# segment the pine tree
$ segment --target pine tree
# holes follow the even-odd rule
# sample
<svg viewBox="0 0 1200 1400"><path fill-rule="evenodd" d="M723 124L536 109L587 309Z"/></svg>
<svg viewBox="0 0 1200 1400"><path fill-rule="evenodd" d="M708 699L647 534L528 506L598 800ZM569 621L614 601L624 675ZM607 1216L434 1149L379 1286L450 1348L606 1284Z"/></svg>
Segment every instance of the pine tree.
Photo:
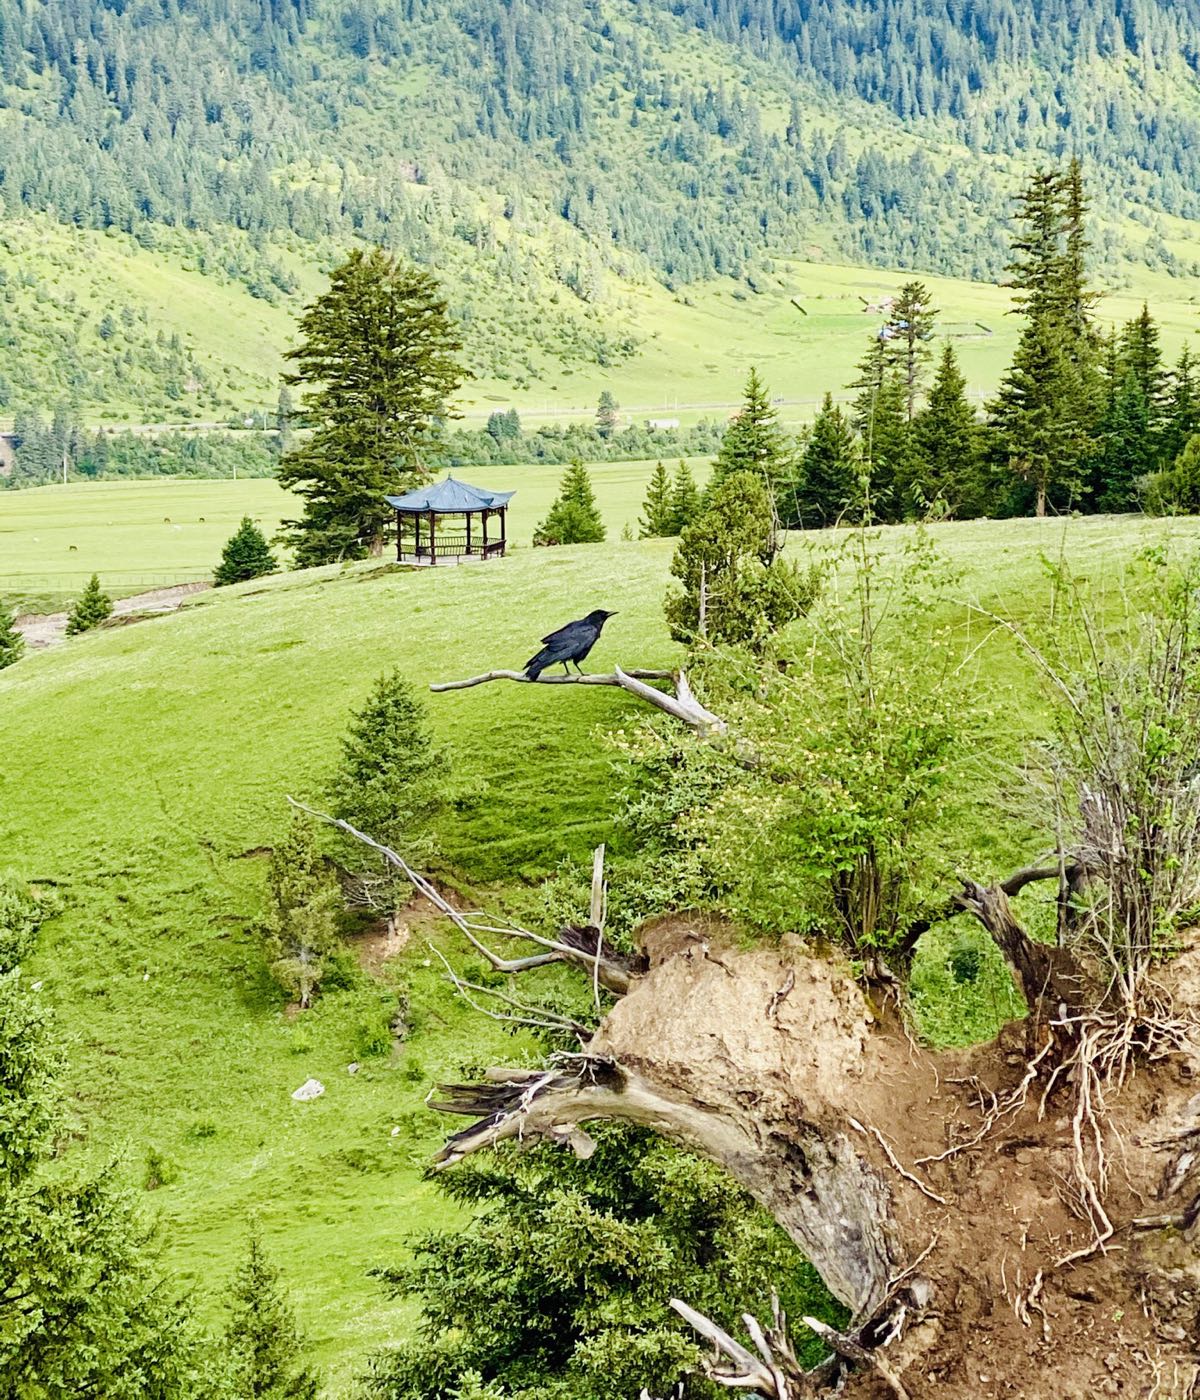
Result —
<svg viewBox="0 0 1200 1400"><path fill-rule="evenodd" d="M230 1298L230 1316L224 1333L238 1400L317 1400L320 1388L317 1378L298 1359L305 1347L291 1307L282 1288L279 1271L267 1258L257 1228L249 1236L246 1254L233 1280Z"/></svg>
<svg viewBox="0 0 1200 1400"><path fill-rule="evenodd" d="M1125 371L1133 375L1140 389L1146 408L1148 426L1151 433L1157 432L1161 426L1164 391L1164 376L1162 368L1158 328L1148 309L1148 304L1144 303L1140 314L1123 327L1119 347L1119 356Z"/></svg>
<svg viewBox="0 0 1200 1400"><path fill-rule="evenodd" d="M688 644L700 642L739 644L761 651L775 632L806 611L817 594L816 572L802 573L795 564L778 557L779 544L772 499L759 473L741 471L726 478L711 495L700 515L683 531L670 570L683 589L669 594L664 607L672 637Z"/></svg>
<svg viewBox="0 0 1200 1400"><path fill-rule="evenodd" d="M605 527L595 500L589 474L581 461L575 460L567 468L561 480L559 493L546 517L537 527L533 539L534 545L561 545L603 542L606 534Z"/></svg>
<svg viewBox="0 0 1200 1400"><path fill-rule="evenodd" d="M760 380L756 369L752 368L746 384L742 408L725 430L705 494L706 505L720 484L731 474L748 471L757 473L771 492L792 473L794 462L793 446L779 426L776 412L770 403L768 390Z"/></svg>
<svg viewBox="0 0 1200 1400"><path fill-rule="evenodd" d="M10 607L0 598L0 670L12 665L22 657L25 647L24 637L16 630L14 615Z"/></svg>
<svg viewBox="0 0 1200 1400"><path fill-rule="evenodd" d="M245 516L235 534L224 545L221 561L214 574L214 585L223 586L274 573L278 570L278 565L265 537L251 517Z"/></svg>
<svg viewBox="0 0 1200 1400"><path fill-rule="evenodd" d="M112 614L113 606L111 599L102 591L97 574L93 574L88 584L69 615L65 631L68 636L75 635L97 627Z"/></svg>
<svg viewBox="0 0 1200 1400"><path fill-rule="evenodd" d="M310 819L296 813L286 837L273 851L268 871L268 905L265 923L266 944L272 973L283 989L303 1009L309 1007L326 971L329 960L339 949L337 922L339 890L317 846Z"/></svg>
<svg viewBox="0 0 1200 1400"><path fill-rule="evenodd" d="M822 527L845 521L856 521L861 515L863 494L861 456L849 422L841 409L835 405L828 392L808 434L793 482L785 486L778 497L779 517L785 526Z"/></svg>
<svg viewBox="0 0 1200 1400"><path fill-rule="evenodd" d="M446 758L433 744L425 708L414 689L397 670L378 679L362 708L352 713L337 769L329 786L333 814L372 838L396 850L415 867L428 862L438 849L432 827L445 802ZM403 882L398 883L386 862L375 862L369 883L383 885L385 900L408 893Z"/></svg>
<svg viewBox="0 0 1200 1400"><path fill-rule="evenodd" d="M596 415L596 430L601 438L607 440L615 434L619 426L619 422L617 414L618 404L610 391L605 390L600 393Z"/></svg>
<svg viewBox="0 0 1200 1400"><path fill-rule="evenodd" d="M978 422L965 394L966 385L952 342L946 341L926 407L918 416L914 426L915 445L921 464L921 476L918 485L922 504L929 505L940 500L946 513L959 518L980 512L987 504L980 499L978 473L981 443Z"/></svg>
<svg viewBox="0 0 1200 1400"><path fill-rule="evenodd" d="M449 415L449 399L466 376L456 357L463 346L432 276L405 266L380 249L355 252L331 274L331 287L311 304L300 319L301 343L286 356L298 366L286 383L307 386L302 406L317 428L280 462L280 484L296 491L306 502L301 519L285 522L295 542L297 568L380 551L391 512L383 497L409 488L424 470L424 461L440 442L441 424Z"/></svg>
<svg viewBox="0 0 1200 1400"><path fill-rule="evenodd" d="M898 520L904 513L912 482L917 473L910 425L906 415L906 385L901 373L892 366L885 338L877 336L859 367L860 375L851 385L860 391L852 406L852 422L860 438L862 453L861 475L865 486L864 505L873 520L888 522Z"/></svg>
<svg viewBox="0 0 1200 1400"><path fill-rule="evenodd" d="M1142 478L1153 471L1156 464L1155 442L1151 430L1149 408L1143 390L1141 377L1130 368L1125 368L1102 421L1100 439L1100 476L1097 506L1101 511L1118 513L1135 509L1138 499L1138 484Z"/></svg>
<svg viewBox="0 0 1200 1400"><path fill-rule="evenodd" d="M1169 465L1176 460L1189 440L1200 428L1200 385L1197 381L1196 363L1186 341L1176 364L1170 373L1164 408L1164 420L1160 446L1160 459Z"/></svg>
<svg viewBox="0 0 1200 1400"><path fill-rule="evenodd" d="M678 535L695 519L701 508L701 494L687 462L682 459L678 462L672 481L671 506L672 535Z"/></svg>
<svg viewBox="0 0 1200 1400"><path fill-rule="evenodd" d="M663 462L659 459L649 482L644 502L639 533L639 538L668 537L677 533L672 502L671 481Z"/></svg>
<svg viewBox="0 0 1200 1400"><path fill-rule="evenodd" d="M915 417L917 399L922 387L924 368L933 353L928 343L932 339L938 311L932 306L929 292L921 281L911 281L903 286L892 307L887 328L888 335L884 343L889 361L899 372L903 382L906 417L910 424Z"/></svg>

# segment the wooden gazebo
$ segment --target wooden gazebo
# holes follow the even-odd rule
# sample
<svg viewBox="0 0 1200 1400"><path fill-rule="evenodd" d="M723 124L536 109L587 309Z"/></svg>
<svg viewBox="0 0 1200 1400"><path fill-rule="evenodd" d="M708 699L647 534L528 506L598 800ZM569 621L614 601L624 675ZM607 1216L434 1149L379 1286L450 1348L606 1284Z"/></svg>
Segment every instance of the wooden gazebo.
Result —
<svg viewBox="0 0 1200 1400"><path fill-rule="evenodd" d="M481 489L447 476L445 480L413 490L401 496L385 497L396 513L397 560L404 562L426 565L453 564L468 560L484 560L503 556L506 549L506 506L515 492L498 492ZM489 523L499 518L499 534L489 539Z"/></svg>

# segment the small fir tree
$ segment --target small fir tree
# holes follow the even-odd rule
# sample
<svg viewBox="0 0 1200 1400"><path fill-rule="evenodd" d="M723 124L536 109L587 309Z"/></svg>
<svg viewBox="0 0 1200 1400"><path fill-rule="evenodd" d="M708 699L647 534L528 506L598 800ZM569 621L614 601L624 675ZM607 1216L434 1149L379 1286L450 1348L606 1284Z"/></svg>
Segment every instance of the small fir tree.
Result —
<svg viewBox="0 0 1200 1400"><path fill-rule="evenodd" d="M1188 346L1185 342L1176 365L1169 375L1164 412L1164 423L1160 446L1160 459L1168 463L1174 462L1193 435L1200 430L1200 385L1197 381L1196 363Z"/></svg>
<svg viewBox="0 0 1200 1400"><path fill-rule="evenodd" d="M1200 433L1193 436L1185 446L1171 469L1153 475L1146 483L1144 492L1146 508L1154 513L1165 514L1200 514Z"/></svg>
<svg viewBox="0 0 1200 1400"><path fill-rule="evenodd" d="M534 535L533 544L548 546L603 542L606 531L596 503L589 475L581 461L575 460L568 466L561 481L559 493L547 516L538 526Z"/></svg>
<svg viewBox="0 0 1200 1400"><path fill-rule="evenodd" d="M306 1346L297 1326L293 1311L281 1285L279 1272L266 1255L259 1232L254 1228L249 1237L246 1254L234 1278L230 1298L230 1314L224 1335L237 1395L244 1400L317 1400L320 1390L317 1378L300 1359Z"/></svg>
<svg viewBox="0 0 1200 1400"><path fill-rule="evenodd" d="M742 644L761 651L774 633L807 610L818 592L815 569L805 573L777 556L779 546L773 502L759 474L741 471L722 482L701 514L683 532L670 569L683 588L668 595L664 609L673 638L688 644L700 642Z"/></svg>
<svg viewBox="0 0 1200 1400"><path fill-rule="evenodd" d="M303 1009L309 1008L332 959L339 948L337 921L340 890L317 846L311 821L297 813L283 842L273 852L268 872L268 908L265 922L266 944L273 976L286 993Z"/></svg>
<svg viewBox="0 0 1200 1400"><path fill-rule="evenodd" d="M265 537L251 517L245 516L235 534L224 545L221 561L214 574L214 585L223 586L274 573L279 567Z"/></svg>
<svg viewBox="0 0 1200 1400"><path fill-rule="evenodd" d="M24 637L16 630L14 613L4 601L0 598L0 670L12 665L21 658L25 648Z"/></svg>
<svg viewBox="0 0 1200 1400"><path fill-rule="evenodd" d="M973 514L983 507L979 489L980 432L974 411L966 398L966 386L952 342L946 341L926 407L918 416L914 425L915 446L921 465L921 474L917 487L923 505L927 507L940 501L946 514L961 518Z"/></svg>
<svg viewBox="0 0 1200 1400"><path fill-rule="evenodd" d="M706 503L729 475L748 471L757 474L773 493L779 482L789 477L794 461L793 445L778 425L777 415L770 403L769 392L758 376L757 370L752 368L746 384L742 408L725 430L706 491Z"/></svg>
<svg viewBox="0 0 1200 1400"><path fill-rule="evenodd" d="M932 356L932 350L928 342L932 339L938 311L932 306L929 292L923 283L915 280L904 285L892 306L885 345L890 366L897 371L904 386L903 393L907 421L911 423L915 419L917 398L921 391L925 367Z"/></svg>
<svg viewBox="0 0 1200 1400"><path fill-rule="evenodd" d="M619 426L617 411L619 406L610 391L605 390L600 393L596 415L596 429L600 437L606 440L610 439L617 431Z"/></svg>
<svg viewBox="0 0 1200 1400"><path fill-rule="evenodd" d="M438 853L432 825L445 804L447 763L444 755L435 747L428 726L426 710L412 686L396 670L378 679L362 708L354 712L342 746L341 761L329 787L333 814L402 855L413 866L425 865ZM397 878L394 868L380 858L362 872L357 898L365 905L391 909L392 916L409 893L407 882ZM357 856L365 849L355 842L354 852Z"/></svg>
<svg viewBox="0 0 1200 1400"><path fill-rule="evenodd" d="M862 490L860 453L847 417L827 393L809 432L795 476L781 491L778 500L780 518L786 526L825 527L845 520L856 521L861 513Z"/></svg>
<svg viewBox="0 0 1200 1400"><path fill-rule="evenodd" d="M661 459L656 465L648 486L644 501L639 533L641 538L666 537L676 534L671 480Z"/></svg>
<svg viewBox="0 0 1200 1400"><path fill-rule="evenodd" d="M102 591L97 573L93 574L86 588L69 615L66 628L67 636L75 635L97 627L111 615L113 610L112 600Z"/></svg>
<svg viewBox="0 0 1200 1400"><path fill-rule="evenodd" d="M695 518L701 510L701 494L686 460L681 459L678 463L672 481L671 509L672 519L671 535L679 535Z"/></svg>

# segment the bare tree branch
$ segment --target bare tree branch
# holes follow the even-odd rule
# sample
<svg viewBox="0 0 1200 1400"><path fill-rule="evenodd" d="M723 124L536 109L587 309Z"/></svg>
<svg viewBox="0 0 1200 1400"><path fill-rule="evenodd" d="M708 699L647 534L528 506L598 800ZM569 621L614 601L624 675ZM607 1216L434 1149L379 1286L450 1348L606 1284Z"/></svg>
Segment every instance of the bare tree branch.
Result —
<svg viewBox="0 0 1200 1400"><path fill-rule="evenodd" d="M431 684L430 691L437 692L465 689L499 680L536 685L594 685L618 687L677 719L701 735L726 731L726 723L699 703L683 673L651 670L624 670L618 666L611 675L586 675L540 676L535 682L523 672L508 670L496 670L465 680ZM651 680L675 680L677 693L674 697L645 683Z"/></svg>

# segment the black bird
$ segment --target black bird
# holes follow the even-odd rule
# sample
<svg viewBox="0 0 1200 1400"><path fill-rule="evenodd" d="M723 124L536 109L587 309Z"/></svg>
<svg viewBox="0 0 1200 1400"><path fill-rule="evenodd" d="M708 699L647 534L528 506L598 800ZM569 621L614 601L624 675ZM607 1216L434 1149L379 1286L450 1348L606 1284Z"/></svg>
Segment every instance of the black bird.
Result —
<svg viewBox="0 0 1200 1400"><path fill-rule="evenodd" d="M599 637L605 622L614 612L597 609L588 614L585 618L571 622L543 638L544 648L526 664L525 673L528 679L536 681L543 670L552 665L561 663L569 675L568 663L573 663L578 672L582 673L579 662L585 659Z"/></svg>

